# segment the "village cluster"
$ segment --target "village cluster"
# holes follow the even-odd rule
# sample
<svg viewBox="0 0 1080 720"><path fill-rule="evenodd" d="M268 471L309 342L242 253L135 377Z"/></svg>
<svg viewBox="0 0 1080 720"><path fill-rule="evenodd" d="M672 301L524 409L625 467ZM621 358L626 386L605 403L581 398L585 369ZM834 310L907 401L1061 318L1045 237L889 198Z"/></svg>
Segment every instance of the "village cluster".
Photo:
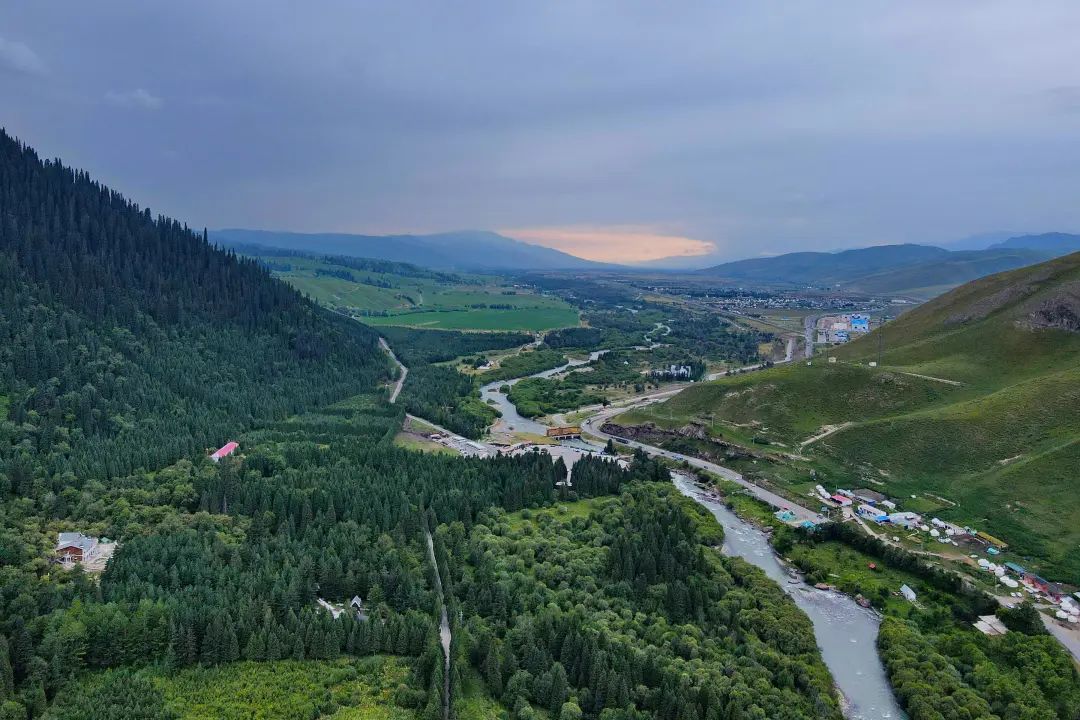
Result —
<svg viewBox="0 0 1080 720"><path fill-rule="evenodd" d="M845 519L855 518L882 526L902 529L913 537L919 532L939 543L969 550L980 549L993 558L1008 549L1007 544L988 533L933 517L927 523L919 513L900 510L895 502L878 492L866 489L839 489L832 494L819 484L815 488L816 497L827 507L840 510ZM1013 562L996 563L972 553L971 557L980 569L995 576L998 584L1004 587L1012 598L1024 598L1025 594L1035 601L1043 600L1056 608L1055 617L1065 623L1080 623L1080 592L1070 596L1068 590L1059 584L1051 582ZM899 536L893 536L893 541L899 541Z"/></svg>

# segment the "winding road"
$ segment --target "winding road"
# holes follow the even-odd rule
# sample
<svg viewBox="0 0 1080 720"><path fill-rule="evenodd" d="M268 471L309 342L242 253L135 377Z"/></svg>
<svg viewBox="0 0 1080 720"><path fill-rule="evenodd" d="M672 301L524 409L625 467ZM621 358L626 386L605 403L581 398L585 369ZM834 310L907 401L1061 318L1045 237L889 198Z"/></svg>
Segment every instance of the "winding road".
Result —
<svg viewBox="0 0 1080 720"><path fill-rule="evenodd" d="M630 447L643 450L648 455L686 463L693 467L710 472L740 485L748 490L750 494L776 508L790 510L794 515L794 523L810 521L816 524L825 522L826 518L819 513L799 505L748 480L738 472L714 463L702 459L653 446L625 438L618 438L605 432L601 428L610 418L627 410L657 401L658 396L651 396L647 402L641 402L634 405L602 410L581 423L581 428L590 434L603 440L611 440Z"/></svg>
<svg viewBox="0 0 1080 720"><path fill-rule="evenodd" d="M386 352L395 365L396 364L400 371L399 376L389 398L389 403L394 404L399 396L408 373L408 368L401 363L383 337L379 337L379 346Z"/></svg>

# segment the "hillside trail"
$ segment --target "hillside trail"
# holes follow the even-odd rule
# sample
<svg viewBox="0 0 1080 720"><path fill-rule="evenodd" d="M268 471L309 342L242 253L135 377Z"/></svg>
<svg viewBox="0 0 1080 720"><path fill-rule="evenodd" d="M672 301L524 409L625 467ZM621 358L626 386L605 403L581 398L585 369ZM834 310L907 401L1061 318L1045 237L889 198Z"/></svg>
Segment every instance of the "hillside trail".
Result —
<svg viewBox="0 0 1080 720"><path fill-rule="evenodd" d="M963 386L964 383L958 381L922 374L904 371L893 371L901 374L947 384L954 386Z"/></svg>
<svg viewBox="0 0 1080 720"><path fill-rule="evenodd" d="M853 422L848 421L837 425L826 425L822 426L822 431L815 435L801 442L798 447L804 448L835 433L852 426Z"/></svg>

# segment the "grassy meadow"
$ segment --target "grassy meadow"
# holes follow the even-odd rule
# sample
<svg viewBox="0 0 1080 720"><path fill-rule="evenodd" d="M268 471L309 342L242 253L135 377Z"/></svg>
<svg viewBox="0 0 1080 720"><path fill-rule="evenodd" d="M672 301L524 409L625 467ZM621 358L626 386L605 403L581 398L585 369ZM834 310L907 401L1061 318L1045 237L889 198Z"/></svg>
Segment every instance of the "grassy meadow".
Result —
<svg viewBox="0 0 1080 720"><path fill-rule="evenodd" d="M152 689L143 703L156 705L161 717L172 717L178 720L415 720L417 711L398 705L399 686L408 685L411 678L410 662L394 657L370 657L362 659L346 658L330 661L239 662L215 667L197 667L179 670L148 668L135 672L137 679L148 682ZM70 693L71 700L93 698L96 688L107 689L116 674L131 672L125 670L94 673L87 676ZM60 697L51 711L51 717L63 719L68 711L65 697Z"/></svg>
<svg viewBox="0 0 1080 720"><path fill-rule="evenodd" d="M579 312L560 299L509 285L497 277L480 275L457 275L422 271L405 274L343 267L324 259L294 256L261 257L273 274L325 306L353 315L367 324L380 326L393 325L439 329L502 331L520 330L537 331L579 325Z"/></svg>

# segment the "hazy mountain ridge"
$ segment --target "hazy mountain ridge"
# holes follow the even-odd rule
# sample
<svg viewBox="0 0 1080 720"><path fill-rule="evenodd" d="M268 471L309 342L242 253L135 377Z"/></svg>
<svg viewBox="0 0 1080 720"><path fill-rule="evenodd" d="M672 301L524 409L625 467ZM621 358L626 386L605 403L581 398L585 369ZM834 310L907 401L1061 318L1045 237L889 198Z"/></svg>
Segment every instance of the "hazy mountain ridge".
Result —
<svg viewBox="0 0 1080 720"><path fill-rule="evenodd" d="M1015 236L993 245L989 249L1008 248L1028 248L1028 249L1049 251L1057 253L1067 253L1080 251L1080 234L1074 234L1058 232L1039 233Z"/></svg>
<svg viewBox="0 0 1080 720"><path fill-rule="evenodd" d="M379 236L342 233L299 233L233 228L211 231L210 240L223 245L244 244L305 251L309 253L361 257L409 263L431 268L457 270L563 270L610 269L614 266L587 260L553 249L527 243L489 231L457 231L423 235L404 234Z"/></svg>
<svg viewBox="0 0 1080 720"><path fill-rule="evenodd" d="M1020 236L983 250L950 250L934 246L912 244L875 246L835 252L804 252L726 263L700 271L699 273L730 281L802 286L827 287L871 294L887 294L932 297L947 289L990 274L1026 266L1068 253L1074 237L1080 249L1080 236L1052 234L1051 240L1037 240L1046 236Z"/></svg>

